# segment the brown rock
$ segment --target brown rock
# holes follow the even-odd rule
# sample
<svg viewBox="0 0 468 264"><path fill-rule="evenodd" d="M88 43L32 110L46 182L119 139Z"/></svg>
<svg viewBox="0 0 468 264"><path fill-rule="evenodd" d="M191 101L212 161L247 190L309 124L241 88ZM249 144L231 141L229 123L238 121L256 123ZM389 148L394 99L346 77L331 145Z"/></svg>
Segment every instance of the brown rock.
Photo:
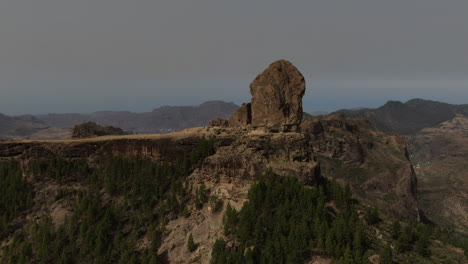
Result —
<svg viewBox="0 0 468 264"><path fill-rule="evenodd" d="M228 121L224 119L220 118L216 118L216 119L210 121L209 124L210 127L224 127L228 125Z"/></svg>
<svg viewBox="0 0 468 264"><path fill-rule="evenodd" d="M303 76L293 64L285 60L279 60L272 63L270 66L257 76L250 86L250 90L252 95L252 127L263 127L271 131L297 131L301 122L303 114L302 105L302 98L305 92L305 81Z"/></svg>
<svg viewBox="0 0 468 264"><path fill-rule="evenodd" d="M105 126L107 127L101 126L99 125L94 122L87 122L77 125L75 125L72 129L72 138L86 138L99 136L112 135L125 135L128 133L125 133L122 129L110 126Z"/></svg>
<svg viewBox="0 0 468 264"><path fill-rule="evenodd" d="M368 201L375 206L383 210L388 211L399 217L406 217L415 219L419 217L416 195L417 182L415 173L408 158L404 141L398 136L387 135L375 129L367 120L359 119L347 119L340 115L331 115L323 118L305 119L301 125L301 131L309 136L312 150L320 164L323 175L339 181L343 180L350 185L354 195Z"/></svg>
<svg viewBox="0 0 468 264"><path fill-rule="evenodd" d="M251 124L252 113L251 112L251 103L244 103L230 118L228 122L230 127L231 126L246 126L250 124Z"/></svg>

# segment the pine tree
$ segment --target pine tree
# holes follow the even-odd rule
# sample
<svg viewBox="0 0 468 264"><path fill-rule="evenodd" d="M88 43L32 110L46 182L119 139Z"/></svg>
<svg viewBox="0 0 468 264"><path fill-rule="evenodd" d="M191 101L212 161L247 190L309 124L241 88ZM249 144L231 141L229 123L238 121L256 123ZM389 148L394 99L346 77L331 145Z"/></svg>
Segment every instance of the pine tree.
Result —
<svg viewBox="0 0 468 264"><path fill-rule="evenodd" d="M380 264L391 264L393 263L393 259L392 250L389 245L387 245L381 250L380 255Z"/></svg>
<svg viewBox="0 0 468 264"><path fill-rule="evenodd" d="M347 250L345 250L342 263L345 264L354 264L354 262L350 247L348 245L346 249Z"/></svg>
<svg viewBox="0 0 468 264"><path fill-rule="evenodd" d="M392 239L397 240L399 236L401 231L401 226L398 220L394 220L391 226L391 233Z"/></svg>
<svg viewBox="0 0 468 264"><path fill-rule="evenodd" d="M429 245L429 234L426 228L424 228L419 235L419 238L415 246L416 252L422 256L425 257L429 257L431 253L428 247Z"/></svg>
<svg viewBox="0 0 468 264"><path fill-rule="evenodd" d="M191 252L195 251L196 247L192 233L190 233L187 243L187 247L190 252Z"/></svg>
<svg viewBox="0 0 468 264"><path fill-rule="evenodd" d="M325 248L328 254L334 254L335 244L333 240L333 235L331 231L330 230L327 234L325 244Z"/></svg>
<svg viewBox="0 0 468 264"><path fill-rule="evenodd" d="M226 236L231 234L232 233L234 228L238 221L237 211L228 203L228 206L227 204L225 215L223 219L224 227L224 233Z"/></svg>
<svg viewBox="0 0 468 264"><path fill-rule="evenodd" d="M380 220L380 219L377 208L373 207L372 208L368 208L366 209L365 218L367 223L371 225L374 224L378 223Z"/></svg>
<svg viewBox="0 0 468 264"><path fill-rule="evenodd" d="M397 240L396 246L396 250L399 252L404 252L411 249L411 244L413 241L413 231L411 226L409 225L403 230L405 231L401 232Z"/></svg>

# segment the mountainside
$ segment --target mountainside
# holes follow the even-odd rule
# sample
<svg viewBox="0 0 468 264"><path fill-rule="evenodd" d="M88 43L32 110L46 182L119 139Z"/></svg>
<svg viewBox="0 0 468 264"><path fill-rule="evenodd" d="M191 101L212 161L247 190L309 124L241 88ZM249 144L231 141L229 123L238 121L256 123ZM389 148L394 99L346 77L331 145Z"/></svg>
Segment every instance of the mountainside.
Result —
<svg viewBox="0 0 468 264"><path fill-rule="evenodd" d="M394 214L402 217L419 218L418 206L416 200L417 184L416 176L407 155L406 143L401 136L391 136L374 129L368 121L360 119L346 119L340 115L334 115L319 119L305 119L302 125L302 130L311 134L313 151L317 154L316 159L320 162L323 175L351 185L354 194L385 210L389 210Z"/></svg>
<svg viewBox="0 0 468 264"><path fill-rule="evenodd" d="M432 221L455 232L468 236L468 119L466 116L458 115L456 117L437 126L423 129L419 134L407 137L410 156L418 176L418 195L421 209L426 213L428 218Z"/></svg>
<svg viewBox="0 0 468 264"><path fill-rule="evenodd" d="M408 143L408 151L410 160L414 164L419 186L418 198L421 209L429 220L462 236L468 236L468 195L467 191L468 167L467 161L468 153L468 142L467 138L468 124L467 117L468 105L454 105L438 102L419 99L414 99L404 103L391 101L383 106L376 109L342 110L338 111L346 116L366 118L376 127L390 133L402 134Z"/></svg>
<svg viewBox="0 0 468 264"><path fill-rule="evenodd" d="M204 126L211 120L217 118L226 118L232 114L238 107L236 104L219 101L209 101L196 106L165 106L155 109L151 112L140 113L136 113L121 111L105 111L88 114L58 114L38 115L37 118L43 121L52 127L59 128L70 128L77 124L90 121L95 122L101 125L118 127L128 132L141 134L158 133L166 133L172 131L178 131L186 128Z"/></svg>
<svg viewBox="0 0 468 264"><path fill-rule="evenodd" d="M138 245L128 253L143 258L152 250L155 234L160 240L156 248L159 256L171 263L209 263L213 246L217 238L223 238L223 216L229 204L239 211L249 198L248 191L269 167L277 176L297 178L305 186L322 185L325 178L333 179L343 186L350 184L353 196L360 201L358 206L362 212L371 206L377 206L384 221L380 224L365 227L372 242L368 246L370 255L378 253L387 242L391 216L418 219L418 207L415 197L415 176L405 155L404 145L396 136L388 136L371 128L363 120L327 119L314 119L304 125L306 132L271 133L243 128L229 128L221 127L199 128L164 135L144 136L137 135L102 137L64 142L48 142L0 143L0 164L7 164L13 159L19 161L21 170L31 191L20 210L15 215L2 237L2 247L9 245L9 249L3 252L9 256L18 250L15 245L23 245L21 237L35 236L31 229L35 222L42 228L50 228L76 236L77 243L65 240L61 248L76 259L81 253L73 251L75 246L87 250L83 240L99 230L83 226L88 216L75 203L81 199L99 199L102 214L97 212L96 229L104 224L106 212L111 210L122 227L121 242ZM145 173L145 166L158 166L173 163L173 179L178 185L169 184L165 189L157 189L166 185L158 178L161 172ZM431 242L432 260L448 255L454 263L462 263L459 249ZM105 231L108 250L117 250L113 245L117 238L113 231ZM155 205L157 209L147 209L146 199L157 196L160 191L162 196ZM197 248L192 252L188 251L186 242L189 234L193 234ZM311 255L331 260L334 256L323 252ZM418 255L398 255L394 252L396 258L419 259ZM205 139L215 137L212 151ZM91 256L103 258L105 254L92 251ZM116 261L122 258L112 254L108 257ZM36 245L32 244L34 256L38 257ZM333 201L328 202L329 210L334 211ZM86 196L88 192L97 193L98 197ZM361 142L362 135L367 135L366 140ZM138 215L139 221L130 215ZM444 263L442 260L428 263ZM54 256L54 252L43 256ZM59 237L60 233L49 234ZM151 184L153 176L157 181ZM184 174L189 167L191 172Z"/></svg>
<svg viewBox="0 0 468 264"><path fill-rule="evenodd" d="M359 118L364 118L369 120L379 129L385 132L399 134L403 135L416 133L424 128L434 126L442 122L452 119L458 114L468 115L468 105L455 105L434 101L419 99L413 99L404 103L397 101L390 101L378 108L374 109L370 109L366 108L357 110L348 110L344 109L336 112L343 114L348 117Z"/></svg>

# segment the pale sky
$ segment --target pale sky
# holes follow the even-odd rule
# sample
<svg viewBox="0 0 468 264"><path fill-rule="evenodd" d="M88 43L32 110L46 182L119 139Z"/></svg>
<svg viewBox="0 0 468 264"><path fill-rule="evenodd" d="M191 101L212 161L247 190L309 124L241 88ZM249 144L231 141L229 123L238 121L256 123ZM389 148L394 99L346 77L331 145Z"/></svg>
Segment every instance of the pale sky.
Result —
<svg viewBox="0 0 468 264"><path fill-rule="evenodd" d="M359 0L268 1L242 0L231 1L91 0L0 0L0 113L8 114L82 112L113 110L149 111L163 105L194 105L209 100L231 101L239 104L250 100L249 85L256 75L276 59L289 59L306 77L307 87L304 103L304 111L331 110L355 107L377 107L389 100L406 100L416 97L460 104L468 102L468 0Z"/></svg>

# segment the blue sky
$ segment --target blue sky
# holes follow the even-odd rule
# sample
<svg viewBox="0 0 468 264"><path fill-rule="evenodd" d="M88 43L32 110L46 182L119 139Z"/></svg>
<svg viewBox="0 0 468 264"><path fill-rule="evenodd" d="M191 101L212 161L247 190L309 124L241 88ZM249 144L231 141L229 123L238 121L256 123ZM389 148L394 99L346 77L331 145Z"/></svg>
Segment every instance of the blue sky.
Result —
<svg viewBox="0 0 468 264"><path fill-rule="evenodd" d="M327 110L355 107L376 107L390 100L406 100L416 97L460 104L468 101L468 1L464 0L381 0L255 1L221 1L79 0L2 0L0 5L0 113L7 114L81 112L112 110L148 111L163 105L193 105L208 100L232 101L239 104L250 100L249 85L256 75L276 59L287 59L294 63L306 78L307 87L304 103L305 111Z"/></svg>

